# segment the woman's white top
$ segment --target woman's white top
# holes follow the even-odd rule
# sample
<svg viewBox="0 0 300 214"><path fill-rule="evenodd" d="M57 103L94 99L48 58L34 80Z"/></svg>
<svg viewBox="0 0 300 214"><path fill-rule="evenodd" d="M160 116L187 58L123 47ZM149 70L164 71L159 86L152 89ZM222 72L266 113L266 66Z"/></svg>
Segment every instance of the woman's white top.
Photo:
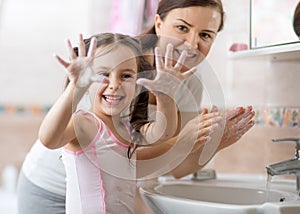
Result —
<svg viewBox="0 0 300 214"><path fill-rule="evenodd" d="M34 144L29 152L26 156L22 167L22 171L24 174L31 182L39 187L51 192L57 194L64 196L66 191L66 184L65 179L66 175L63 163L61 159L61 153L62 149L58 149L52 150L45 147L40 141L41 140L36 140L35 144Z"/></svg>

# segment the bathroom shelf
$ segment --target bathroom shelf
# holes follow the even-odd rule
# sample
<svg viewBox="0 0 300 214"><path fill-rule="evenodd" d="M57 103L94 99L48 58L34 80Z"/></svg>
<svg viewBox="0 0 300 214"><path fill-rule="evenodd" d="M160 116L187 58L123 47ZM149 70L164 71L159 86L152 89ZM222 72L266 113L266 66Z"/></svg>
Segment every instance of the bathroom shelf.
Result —
<svg viewBox="0 0 300 214"><path fill-rule="evenodd" d="M266 47L248 50L233 52L229 52L228 54L228 58L233 60L238 59L256 59L254 60L261 59L267 59L273 61L294 60L300 60L300 42L297 43L287 44L269 47Z"/></svg>

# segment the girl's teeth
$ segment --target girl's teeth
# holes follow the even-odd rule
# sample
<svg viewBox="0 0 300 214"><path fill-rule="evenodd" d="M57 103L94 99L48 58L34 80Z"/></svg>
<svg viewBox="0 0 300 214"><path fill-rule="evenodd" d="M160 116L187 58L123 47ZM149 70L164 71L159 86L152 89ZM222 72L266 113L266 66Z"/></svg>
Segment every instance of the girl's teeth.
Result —
<svg viewBox="0 0 300 214"><path fill-rule="evenodd" d="M113 100L119 100L120 98L121 97L116 97L104 96L108 99Z"/></svg>

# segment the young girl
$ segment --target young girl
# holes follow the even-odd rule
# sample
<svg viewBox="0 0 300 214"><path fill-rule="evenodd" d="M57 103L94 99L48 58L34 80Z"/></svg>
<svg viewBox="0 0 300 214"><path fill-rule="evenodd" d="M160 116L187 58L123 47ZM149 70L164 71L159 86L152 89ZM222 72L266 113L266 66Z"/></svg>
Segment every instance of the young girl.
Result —
<svg viewBox="0 0 300 214"><path fill-rule="evenodd" d="M184 54L180 57L179 62L172 66L170 54L173 48L169 46L165 58L165 64L157 49L156 59L157 69L154 80L140 79L140 83L145 83L150 90L154 89L154 93L157 97L159 110L163 115L157 114L156 121L152 122L147 121L148 93L142 89L140 94L136 82L138 77L151 78L150 68L143 57L138 40L124 35L107 33L98 35L86 40L80 39L79 48L74 51L70 48L73 60L70 64L58 57L59 62L67 68L69 83L64 92L53 106L40 126L39 137L45 146L52 149L64 147L62 157L67 175L66 213L134 213L134 207L136 184L135 150L138 145L159 142L160 138L166 139L172 136L172 124L177 123L175 103L171 95L164 94L166 87L165 77L175 77L170 78L172 89L176 91L176 84L180 84L181 81L192 74L192 70L183 73L179 72L184 61ZM77 105L88 90L92 105L90 111L79 110L74 113ZM77 50L79 57L75 58ZM128 107L130 111L127 117ZM170 120L166 125L166 120Z"/></svg>

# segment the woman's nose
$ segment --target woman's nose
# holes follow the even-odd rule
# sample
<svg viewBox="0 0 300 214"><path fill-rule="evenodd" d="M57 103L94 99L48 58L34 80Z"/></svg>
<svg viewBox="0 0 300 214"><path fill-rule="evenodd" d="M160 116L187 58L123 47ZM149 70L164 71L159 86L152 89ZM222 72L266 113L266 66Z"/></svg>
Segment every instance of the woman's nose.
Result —
<svg viewBox="0 0 300 214"><path fill-rule="evenodd" d="M186 38L185 41L189 47L190 46L192 48L197 49L199 45L199 37L198 35L194 33L190 33Z"/></svg>

